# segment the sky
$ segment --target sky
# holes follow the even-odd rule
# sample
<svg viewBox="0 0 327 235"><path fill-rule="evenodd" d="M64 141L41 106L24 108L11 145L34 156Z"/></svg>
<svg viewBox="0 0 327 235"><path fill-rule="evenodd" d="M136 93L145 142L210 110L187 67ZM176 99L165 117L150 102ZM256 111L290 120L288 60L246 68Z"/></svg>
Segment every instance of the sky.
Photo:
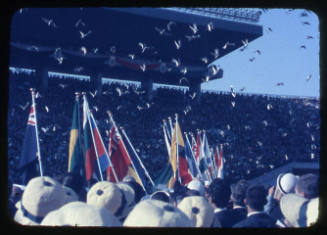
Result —
<svg viewBox="0 0 327 235"><path fill-rule="evenodd" d="M219 65L224 71L223 78L203 84L200 89L207 90L213 90L230 91L231 85L236 92L245 87L244 92L262 94L319 97L320 91L319 50L319 42L320 38L319 25L319 18L315 13L304 9L298 9L290 11L287 9L269 9L261 14L258 24L263 26L263 35L250 43L244 51L236 50L212 63ZM301 12L306 12L308 16L301 16ZM254 50L260 50L261 55L256 54ZM253 62L248 61L251 57L255 57ZM306 78L311 75L311 79L306 82ZM314 39L307 39L307 36L312 36ZM302 24L309 21L310 25ZM300 47L305 44L306 49ZM277 83L285 84L277 86ZM272 31L268 30L269 27Z"/></svg>

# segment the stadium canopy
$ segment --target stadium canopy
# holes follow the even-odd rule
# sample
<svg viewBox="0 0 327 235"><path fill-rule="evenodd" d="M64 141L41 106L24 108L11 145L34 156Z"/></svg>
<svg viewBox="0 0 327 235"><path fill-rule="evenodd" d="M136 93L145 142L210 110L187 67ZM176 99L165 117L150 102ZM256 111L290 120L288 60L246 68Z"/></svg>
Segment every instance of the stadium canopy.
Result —
<svg viewBox="0 0 327 235"><path fill-rule="evenodd" d="M223 78L223 68L214 71L210 64L235 50L240 49L245 41L249 43L262 35L262 26L257 25L260 13L255 11L220 8L111 8L101 7L99 8L29 8L15 14L12 19L10 45L10 66L30 68L37 70L43 69L60 72L94 76L99 73L104 77L110 77L118 79L125 79L143 82L149 80L155 83L189 86L193 84L199 85L206 76L208 80ZM181 82L183 76L188 79ZM226 42L230 43L225 49Z"/></svg>

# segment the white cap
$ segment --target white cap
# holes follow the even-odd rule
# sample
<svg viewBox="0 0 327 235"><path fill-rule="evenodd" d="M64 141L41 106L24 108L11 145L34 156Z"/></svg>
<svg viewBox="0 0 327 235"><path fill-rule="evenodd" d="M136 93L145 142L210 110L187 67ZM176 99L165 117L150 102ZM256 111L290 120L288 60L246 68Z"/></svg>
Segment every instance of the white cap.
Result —
<svg viewBox="0 0 327 235"><path fill-rule="evenodd" d="M199 192L201 196L204 196L205 192L204 186L201 181L197 180L198 179L194 179L189 183L187 184L187 188L191 190L194 190Z"/></svg>

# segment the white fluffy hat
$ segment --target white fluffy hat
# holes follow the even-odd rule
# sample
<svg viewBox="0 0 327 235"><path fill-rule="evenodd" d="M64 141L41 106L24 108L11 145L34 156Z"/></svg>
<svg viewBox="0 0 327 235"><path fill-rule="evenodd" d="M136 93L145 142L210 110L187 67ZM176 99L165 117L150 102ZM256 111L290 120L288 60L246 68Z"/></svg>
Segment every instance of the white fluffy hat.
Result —
<svg viewBox="0 0 327 235"><path fill-rule="evenodd" d="M116 212L115 215L120 219L122 219L127 216L127 215L131 210L134 205L135 195L134 191L132 187L125 183L119 183L115 184L117 185L123 194L121 206Z"/></svg>
<svg viewBox="0 0 327 235"><path fill-rule="evenodd" d="M277 186L283 194L292 193L294 192L294 189L298 180L298 177L291 173L287 173L285 174L280 174L277 179Z"/></svg>
<svg viewBox="0 0 327 235"><path fill-rule="evenodd" d="M96 206L92 206L80 201L74 201L76 202L71 202L63 206L59 209L51 212L43 219L41 225L48 226L96 226L117 227L122 225L115 216L109 211L104 208L100 208Z"/></svg>
<svg viewBox="0 0 327 235"><path fill-rule="evenodd" d="M290 193L292 194L287 194L282 197L280 201L280 205L281 211L284 216L288 222L290 222L292 226L297 227L305 227L317 221L318 215L318 198L312 199L310 200L300 196L296 194Z"/></svg>
<svg viewBox="0 0 327 235"><path fill-rule="evenodd" d="M201 196L204 196L205 192L205 190L204 186L202 182L196 179L194 179L189 183L187 184L187 188L191 190L194 190L199 192Z"/></svg>
<svg viewBox="0 0 327 235"><path fill-rule="evenodd" d="M193 223L195 227L210 227L214 218L214 209L204 197L200 196L189 196L191 197L186 197L178 204L178 208L188 216L188 217Z"/></svg>
<svg viewBox="0 0 327 235"><path fill-rule="evenodd" d="M93 185L90 189L87 194L87 204L105 208L109 210L111 213L115 214L120 207L121 206L123 194L120 189L116 184L109 182L105 181L101 181Z"/></svg>
<svg viewBox="0 0 327 235"><path fill-rule="evenodd" d="M65 200L64 204L66 204L70 202L77 201L79 200L79 197L78 196L72 188L71 190L71 188L64 185L63 186L65 193Z"/></svg>
<svg viewBox="0 0 327 235"><path fill-rule="evenodd" d="M123 226L134 227L193 227L191 220L179 209L167 203L157 200L145 200L138 203L129 214L125 220Z"/></svg>
<svg viewBox="0 0 327 235"><path fill-rule="evenodd" d="M51 211L55 210L61 207L65 202L65 192L61 184L55 180L47 176L40 177L36 177L30 180L26 186L26 188L22 196L21 202L17 204L19 208L14 218L17 222L25 225L30 224L39 224L44 217Z"/></svg>

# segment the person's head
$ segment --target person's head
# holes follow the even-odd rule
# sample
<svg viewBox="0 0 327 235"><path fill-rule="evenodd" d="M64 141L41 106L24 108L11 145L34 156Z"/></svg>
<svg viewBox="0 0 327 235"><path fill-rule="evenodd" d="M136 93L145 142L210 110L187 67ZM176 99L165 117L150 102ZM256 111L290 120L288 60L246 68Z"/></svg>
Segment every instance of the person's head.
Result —
<svg viewBox="0 0 327 235"><path fill-rule="evenodd" d="M264 206L267 202L266 195L267 197L267 191L263 185L258 185L254 184L256 185L250 185L247 190L246 193L245 199L244 200L244 204L247 206L248 210L257 211L262 211L264 208Z"/></svg>
<svg viewBox="0 0 327 235"><path fill-rule="evenodd" d="M319 178L316 174L312 174L310 173L301 176L298 181L295 188L295 193L305 198L309 199L314 198L319 196Z"/></svg>
<svg viewBox="0 0 327 235"><path fill-rule="evenodd" d="M247 189L249 186L249 184L247 180L241 179L235 185L232 190L231 199L234 205L243 206L244 206L244 200L246 195Z"/></svg>
<svg viewBox="0 0 327 235"><path fill-rule="evenodd" d="M229 183L225 180L223 179L217 178L213 180L209 186L208 191L209 196L209 200L214 206L218 208L222 208L227 207L231 195L231 191Z"/></svg>
<svg viewBox="0 0 327 235"><path fill-rule="evenodd" d="M154 192L150 197L151 200L158 200L168 203L172 202L171 201L171 197L169 193L165 191L156 191L158 192Z"/></svg>
<svg viewBox="0 0 327 235"><path fill-rule="evenodd" d="M291 173L287 173L285 174L283 173L278 176L275 189L274 196L275 199L278 200L284 195L289 193L293 193L297 182L298 181L298 177Z"/></svg>
<svg viewBox="0 0 327 235"><path fill-rule="evenodd" d="M204 196L205 194L205 188L203 184L200 180L194 179L189 183L188 183L186 187L188 191L187 194L190 195L196 196L196 195L200 196Z"/></svg>

